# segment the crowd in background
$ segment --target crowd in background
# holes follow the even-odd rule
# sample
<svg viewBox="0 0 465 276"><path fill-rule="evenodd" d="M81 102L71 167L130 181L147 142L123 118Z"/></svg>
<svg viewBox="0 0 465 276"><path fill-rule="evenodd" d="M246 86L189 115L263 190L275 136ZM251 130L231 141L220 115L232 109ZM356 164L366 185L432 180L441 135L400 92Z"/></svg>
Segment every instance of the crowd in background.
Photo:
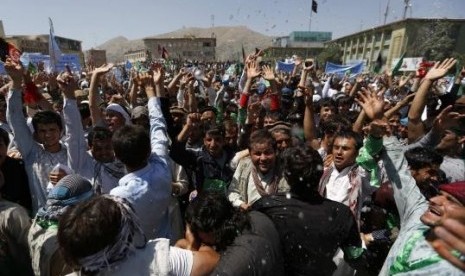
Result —
<svg viewBox="0 0 465 276"><path fill-rule="evenodd" d="M262 51L258 50L240 62L158 61L129 66L108 64L78 72L47 73L41 64L32 72L10 58L5 61L6 74L0 80L0 275L465 275L465 71L454 58L438 61L425 72L391 72L357 74L325 74L313 60L295 56L293 72L281 72L261 60Z"/></svg>

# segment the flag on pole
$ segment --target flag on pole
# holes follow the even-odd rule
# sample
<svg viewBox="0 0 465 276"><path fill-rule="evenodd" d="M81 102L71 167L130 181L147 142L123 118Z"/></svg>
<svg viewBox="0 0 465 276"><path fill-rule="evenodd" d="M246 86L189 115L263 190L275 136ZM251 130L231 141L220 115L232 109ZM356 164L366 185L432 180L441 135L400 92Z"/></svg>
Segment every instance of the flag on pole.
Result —
<svg viewBox="0 0 465 276"><path fill-rule="evenodd" d="M163 46L162 49L162 55L161 55L163 59L167 59L169 58L169 54L166 48Z"/></svg>
<svg viewBox="0 0 465 276"><path fill-rule="evenodd" d="M317 13L318 3L314 0L312 0L312 11L315 13Z"/></svg>
<svg viewBox="0 0 465 276"><path fill-rule="evenodd" d="M53 23L50 17L49 19L50 30L49 41L49 46L50 64L50 68L52 71L56 71L56 67L59 61L60 61L61 55L62 54L57 43L55 39Z"/></svg>
<svg viewBox="0 0 465 276"><path fill-rule="evenodd" d="M397 63L394 67L392 71L392 75L394 76L394 75L398 74L400 68L401 68L405 54L405 51L401 56Z"/></svg>
<svg viewBox="0 0 465 276"><path fill-rule="evenodd" d="M373 70L375 73L379 73L381 70L383 64L382 59L381 51L379 51L378 56L375 62Z"/></svg>

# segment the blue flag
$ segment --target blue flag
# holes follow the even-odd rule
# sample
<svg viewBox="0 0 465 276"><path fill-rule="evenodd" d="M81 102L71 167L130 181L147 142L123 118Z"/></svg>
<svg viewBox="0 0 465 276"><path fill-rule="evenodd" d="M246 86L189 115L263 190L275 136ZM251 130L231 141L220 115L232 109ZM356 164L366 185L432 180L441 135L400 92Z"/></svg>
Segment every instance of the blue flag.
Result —
<svg viewBox="0 0 465 276"><path fill-rule="evenodd" d="M125 69L128 70L130 70L132 67L132 65L130 61L128 60L127 60L125 65Z"/></svg>
<svg viewBox="0 0 465 276"><path fill-rule="evenodd" d="M276 70L278 71L282 71L290 73L293 71L295 65L292 61L292 63L288 63L280 61L277 61L276 64Z"/></svg>
<svg viewBox="0 0 465 276"><path fill-rule="evenodd" d="M349 65L341 65L328 62L326 64L325 73L330 74L343 75L347 74L351 77L358 74L362 73L364 68L364 62L360 62L355 64Z"/></svg>

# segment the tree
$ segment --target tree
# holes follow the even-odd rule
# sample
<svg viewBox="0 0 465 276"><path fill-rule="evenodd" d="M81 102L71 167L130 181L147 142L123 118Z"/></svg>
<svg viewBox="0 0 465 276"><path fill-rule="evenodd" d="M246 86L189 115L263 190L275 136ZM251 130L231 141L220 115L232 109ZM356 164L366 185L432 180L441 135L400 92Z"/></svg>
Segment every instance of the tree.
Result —
<svg viewBox="0 0 465 276"><path fill-rule="evenodd" d="M325 64L327 62L337 63L341 63L342 54L342 50L339 44L335 43L329 43L317 57L317 61L321 64Z"/></svg>
<svg viewBox="0 0 465 276"><path fill-rule="evenodd" d="M416 37L412 46L410 56L421 56L431 61L437 61L442 60L453 55L458 29L455 25L450 22L436 20L425 23L419 26L416 32Z"/></svg>

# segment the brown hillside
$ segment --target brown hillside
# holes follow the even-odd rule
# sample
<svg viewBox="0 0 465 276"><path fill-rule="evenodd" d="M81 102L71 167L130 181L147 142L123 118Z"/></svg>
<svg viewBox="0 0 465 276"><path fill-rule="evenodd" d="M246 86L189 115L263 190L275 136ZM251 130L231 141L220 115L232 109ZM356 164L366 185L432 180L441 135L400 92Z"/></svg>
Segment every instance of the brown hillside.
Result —
<svg viewBox="0 0 465 276"><path fill-rule="evenodd" d="M254 47L263 48L271 46L272 37L261 34L251 30L244 26L236 26L234 27L195 28L184 28L173 32L152 36L151 37L165 38L170 37L177 38L186 36L207 37L216 36L217 40L216 55L218 60L229 60L241 58L241 47L243 44L246 52L247 53L253 52ZM111 62L119 62L123 61L123 55L125 51L136 50L143 48L143 44L142 39L133 40L129 40L124 37L120 36L106 42L98 47L98 49L105 49L107 52L107 59Z"/></svg>

